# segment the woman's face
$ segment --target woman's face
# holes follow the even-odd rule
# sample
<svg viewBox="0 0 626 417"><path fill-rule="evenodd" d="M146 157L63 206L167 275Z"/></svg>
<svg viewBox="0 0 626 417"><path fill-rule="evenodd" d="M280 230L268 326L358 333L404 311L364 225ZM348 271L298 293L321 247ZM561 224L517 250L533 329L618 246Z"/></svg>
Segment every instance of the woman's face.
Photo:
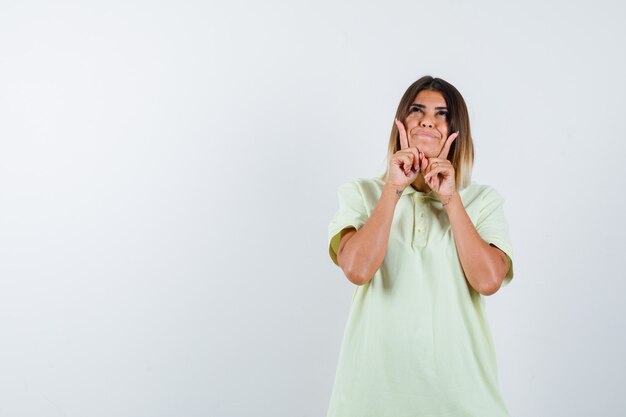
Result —
<svg viewBox="0 0 626 417"><path fill-rule="evenodd" d="M404 123L410 147L415 146L428 157L434 157L438 155L443 147L448 137L448 109L443 95L439 91L426 90L422 90L414 99Z"/></svg>

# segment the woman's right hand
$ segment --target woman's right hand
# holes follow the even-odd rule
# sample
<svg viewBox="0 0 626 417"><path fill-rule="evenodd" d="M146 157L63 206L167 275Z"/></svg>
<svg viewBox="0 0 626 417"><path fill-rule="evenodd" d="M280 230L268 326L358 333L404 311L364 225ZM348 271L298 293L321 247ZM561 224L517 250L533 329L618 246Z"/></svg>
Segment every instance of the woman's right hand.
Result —
<svg viewBox="0 0 626 417"><path fill-rule="evenodd" d="M402 122L395 118L395 122L399 131L401 149L391 156L388 162L388 170L389 174L387 183L402 190L415 181L419 175L421 162L424 156L416 147L409 147L407 135L405 128Z"/></svg>

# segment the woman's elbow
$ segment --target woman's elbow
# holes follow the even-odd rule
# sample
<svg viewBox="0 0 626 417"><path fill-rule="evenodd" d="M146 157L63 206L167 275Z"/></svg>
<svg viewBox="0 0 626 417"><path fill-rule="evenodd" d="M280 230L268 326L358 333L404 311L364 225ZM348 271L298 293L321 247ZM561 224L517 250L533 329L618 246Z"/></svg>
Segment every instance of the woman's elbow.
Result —
<svg viewBox="0 0 626 417"><path fill-rule="evenodd" d="M339 265L343 271L347 279L354 284L360 286L365 284L370 281L371 277L369 273L366 272L362 266L355 262L345 257L340 257L338 260Z"/></svg>
<svg viewBox="0 0 626 417"><path fill-rule="evenodd" d="M375 273L372 269L373 265L370 264L369 256L364 256L363 249L353 237L356 235L356 231L353 230L346 233L341 242L337 255L338 266L340 266L348 280L352 283L359 286L367 284L373 277Z"/></svg>
<svg viewBox="0 0 626 417"><path fill-rule="evenodd" d="M349 281L356 285L360 286L365 284L369 282L371 278L368 274L364 272L361 268L348 267L343 270L345 275Z"/></svg>
<svg viewBox="0 0 626 417"><path fill-rule="evenodd" d="M504 277L505 276L498 273L496 274L491 274L490 278L486 278L480 281L480 283L476 289L479 293L483 295L488 296L495 294L501 287Z"/></svg>
<svg viewBox="0 0 626 417"><path fill-rule="evenodd" d="M477 290L479 293L485 296L489 296L494 294L500 289L500 285L501 284L493 282L495 283L484 284L480 286Z"/></svg>
<svg viewBox="0 0 626 417"><path fill-rule="evenodd" d="M508 260L505 254L504 259L499 258L497 262L493 262L488 270L484 271L484 276L479 282L478 288L475 289L483 295L489 296L494 294L500 289L508 270Z"/></svg>

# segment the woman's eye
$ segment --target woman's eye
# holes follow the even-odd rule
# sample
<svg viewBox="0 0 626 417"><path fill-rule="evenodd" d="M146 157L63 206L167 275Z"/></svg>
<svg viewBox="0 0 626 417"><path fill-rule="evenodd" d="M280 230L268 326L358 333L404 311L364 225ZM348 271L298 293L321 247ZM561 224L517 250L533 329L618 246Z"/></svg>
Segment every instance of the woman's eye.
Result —
<svg viewBox="0 0 626 417"><path fill-rule="evenodd" d="M445 112L441 111L443 112L439 112L439 116L440 115L445 118L449 117L448 116L448 114L449 113Z"/></svg>
<svg viewBox="0 0 626 417"><path fill-rule="evenodd" d="M413 106L412 107L411 106L409 110L410 112L411 113L417 111L421 111L421 109L419 107Z"/></svg>

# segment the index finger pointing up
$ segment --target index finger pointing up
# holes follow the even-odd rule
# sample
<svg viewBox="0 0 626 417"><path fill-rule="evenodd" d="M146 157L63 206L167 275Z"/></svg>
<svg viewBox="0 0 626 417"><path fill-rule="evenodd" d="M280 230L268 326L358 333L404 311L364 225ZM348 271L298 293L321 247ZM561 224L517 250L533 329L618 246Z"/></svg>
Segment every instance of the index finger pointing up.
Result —
<svg viewBox="0 0 626 417"><path fill-rule="evenodd" d="M459 133L459 131L457 131L449 136L444 145L439 155L438 154L438 158L447 159L448 154L452 143L455 140Z"/></svg>
<svg viewBox="0 0 626 417"><path fill-rule="evenodd" d="M401 150L405 149L409 147L408 143L407 134L404 126L402 122L396 118L395 120L399 133Z"/></svg>

